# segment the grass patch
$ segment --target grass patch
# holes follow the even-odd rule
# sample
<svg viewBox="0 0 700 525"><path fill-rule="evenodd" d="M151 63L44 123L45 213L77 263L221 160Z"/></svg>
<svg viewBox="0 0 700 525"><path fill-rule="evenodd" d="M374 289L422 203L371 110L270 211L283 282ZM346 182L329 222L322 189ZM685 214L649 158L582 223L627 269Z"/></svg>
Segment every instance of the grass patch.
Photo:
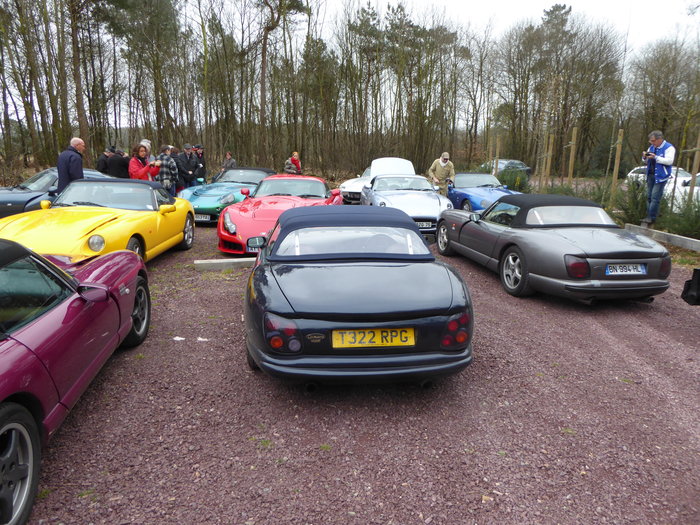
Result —
<svg viewBox="0 0 700 525"><path fill-rule="evenodd" d="M332 447L330 444L321 444L319 447L320 450L325 451L329 451L333 448Z"/></svg>

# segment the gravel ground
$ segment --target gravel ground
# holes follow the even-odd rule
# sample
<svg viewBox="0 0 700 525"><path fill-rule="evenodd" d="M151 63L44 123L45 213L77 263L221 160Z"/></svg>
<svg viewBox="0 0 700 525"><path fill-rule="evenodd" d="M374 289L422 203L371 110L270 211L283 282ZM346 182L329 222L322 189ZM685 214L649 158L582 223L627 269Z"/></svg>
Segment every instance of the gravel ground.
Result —
<svg viewBox="0 0 700 525"><path fill-rule="evenodd" d="M546 296L516 299L503 292L497 276L457 256L447 260L466 277L475 305L475 362L463 372L425 390L413 385L324 388L311 394L250 371L245 363L241 304L248 271L195 272L192 260L217 257L215 229L198 227L192 251L168 253L149 263L153 309L152 331L143 346L114 354L45 451L39 494L30 523L161 524L305 524L700 523L700 424L699 309L680 300L682 284L691 269L675 267L670 290L651 303L620 302L586 306Z"/></svg>

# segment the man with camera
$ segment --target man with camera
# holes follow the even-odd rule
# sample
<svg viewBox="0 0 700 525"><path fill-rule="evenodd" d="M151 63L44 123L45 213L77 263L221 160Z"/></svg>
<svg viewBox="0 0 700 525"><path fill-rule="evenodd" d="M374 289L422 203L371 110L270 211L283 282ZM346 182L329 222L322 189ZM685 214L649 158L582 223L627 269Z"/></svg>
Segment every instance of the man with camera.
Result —
<svg viewBox="0 0 700 525"><path fill-rule="evenodd" d="M675 156L675 150L674 146L664 140L662 131L655 130L648 135L650 146L647 151L644 151L642 160L647 165L647 201L648 205L647 216L643 221L643 223L653 224L657 217L661 200L665 186L671 177L673 163Z"/></svg>

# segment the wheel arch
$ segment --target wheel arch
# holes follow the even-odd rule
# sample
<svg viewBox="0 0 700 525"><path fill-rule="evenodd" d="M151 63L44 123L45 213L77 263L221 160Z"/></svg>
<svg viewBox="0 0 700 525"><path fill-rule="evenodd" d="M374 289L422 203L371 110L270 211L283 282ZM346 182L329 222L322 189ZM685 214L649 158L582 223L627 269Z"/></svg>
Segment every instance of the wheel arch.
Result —
<svg viewBox="0 0 700 525"><path fill-rule="evenodd" d="M41 439L44 444L48 440L48 432L43 423L45 416L43 407L39 399L33 394L26 392L19 392L13 394L2 400L2 403L14 403L23 407L30 413L41 433Z"/></svg>
<svg viewBox="0 0 700 525"><path fill-rule="evenodd" d="M132 238L136 238L141 243L144 253L145 255L147 251L147 244L145 239L143 235L137 232L135 232L127 238L127 243Z"/></svg>

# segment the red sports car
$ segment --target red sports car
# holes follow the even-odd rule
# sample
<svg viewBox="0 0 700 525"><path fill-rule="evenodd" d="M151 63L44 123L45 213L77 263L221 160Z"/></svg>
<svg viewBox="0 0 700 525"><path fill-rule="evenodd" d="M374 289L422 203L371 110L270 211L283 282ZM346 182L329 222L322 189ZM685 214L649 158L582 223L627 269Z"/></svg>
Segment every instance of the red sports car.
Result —
<svg viewBox="0 0 700 525"><path fill-rule="evenodd" d="M280 215L286 210L297 207L328 205L342 205L342 197L338 189L331 190L324 180L313 176L291 175L271 175L262 180L252 194L245 187L241 191L245 199L224 209L220 215L217 230L219 240L218 247L221 252L242 255L255 255L259 249L247 247L247 238L265 235L275 224Z"/></svg>
<svg viewBox="0 0 700 525"><path fill-rule="evenodd" d="M115 349L120 346L136 346L146 338L150 322L150 298L145 267L141 257L130 251L119 251L71 265L66 257L42 257L12 241L0 239L0 480L0 523L24 524L29 516L38 486L42 447L55 431Z"/></svg>

